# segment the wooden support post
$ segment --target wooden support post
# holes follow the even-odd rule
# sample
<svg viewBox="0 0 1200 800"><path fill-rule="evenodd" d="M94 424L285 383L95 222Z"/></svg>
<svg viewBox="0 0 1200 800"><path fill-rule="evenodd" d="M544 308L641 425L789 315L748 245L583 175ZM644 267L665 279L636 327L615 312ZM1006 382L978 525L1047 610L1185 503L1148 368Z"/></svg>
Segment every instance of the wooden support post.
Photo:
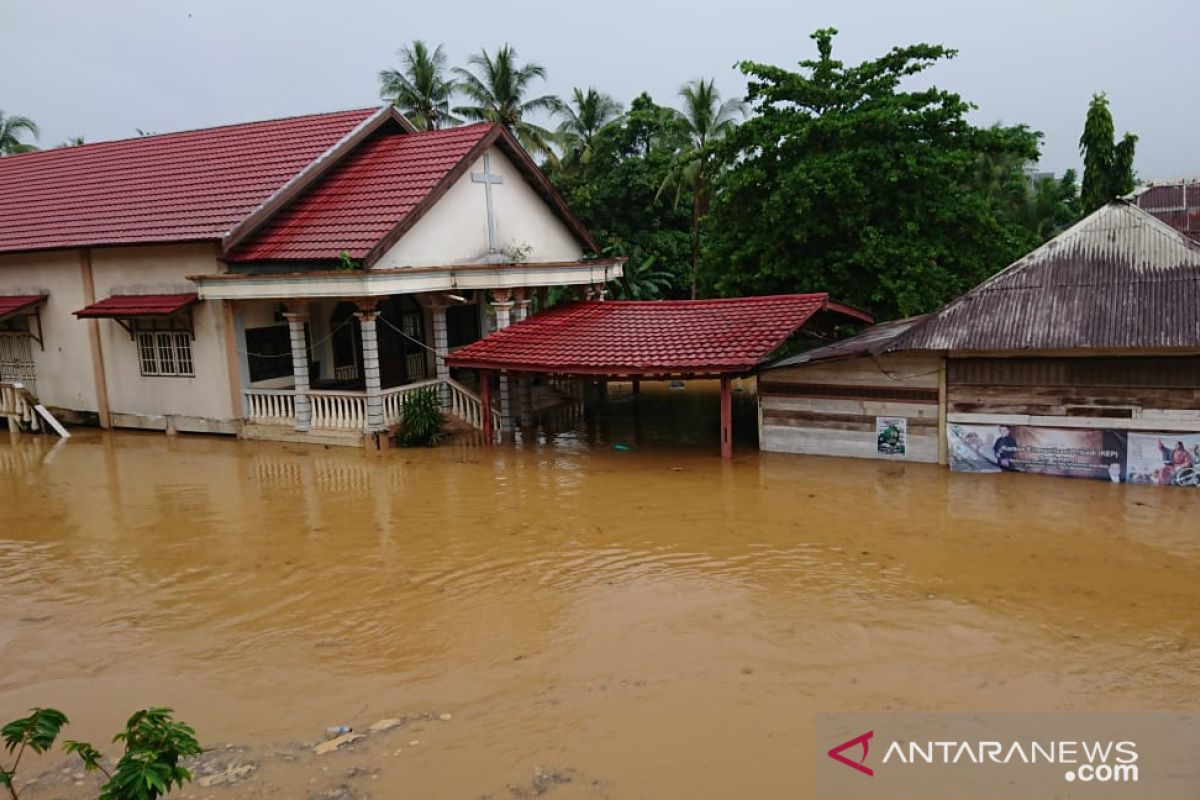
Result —
<svg viewBox="0 0 1200 800"><path fill-rule="evenodd" d="M946 360L943 356L938 373L938 463L944 465L948 464L947 400L947 367Z"/></svg>
<svg viewBox="0 0 1200 800"><path fill-rule="evenodd" d="M726 376L722 376L720 380L720 431L721 457L725 459L732 459L732 419L731 396L731 380Z"/></svg>
<svg viewBox="0 0 1200 800"><path fill-rule="evenodd" d="M632 387L631 392L634 397L638 396L640 392L640 378L634 377L632 380Z"/></svg>
<svg viewBox="0 0 1200 800"><path fill-rule="evenodd" d="M489 445L493 444L493 424L491 398L490 372L486 370L479 370L480 395L482 408L482 425L485 444Z"/></svg>

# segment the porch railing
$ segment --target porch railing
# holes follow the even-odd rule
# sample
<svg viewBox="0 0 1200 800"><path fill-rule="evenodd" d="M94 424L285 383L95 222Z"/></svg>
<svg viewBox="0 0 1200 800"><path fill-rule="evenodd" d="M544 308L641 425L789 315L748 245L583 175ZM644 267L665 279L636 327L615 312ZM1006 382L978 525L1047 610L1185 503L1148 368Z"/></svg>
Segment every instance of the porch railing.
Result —
<svg viewBox="0 0 1200 800"><path fill-rule="evenodd" d="M450 393L450 411L475 428L481 430L483 426L483 406L481 398L459 382L448 378L444 382ZM502 426L502 420L498 409L493 409L492 418L493 433L500 433Z"/></svg>
<svg viewBox="0 0 1200 800"><path fill-rule="evenodd" d="M294 425L296 420L295 413L295 391L291 389L245 389L244 394L247 421L255 424L278 425Z"/></svg>
<svg viewBox="0 0 1200 800"><path fill-rule="evenodd" d="M480 398L463 385L451 379L429 379L382 390L384 422L389 426L402 421L404 406L413 395L424 390L437 389L444 384L449 394L449 411L478 430L482 428L482 404ZM365 430L367 420L365 391L343 391L309 390L312 429L341 430ZM244 393L247 422L254 424L288 426L294 426L296 422L295 400L297 392L293 389L245 389ZM500 431L501 423L498 411L493 411L493 430Z"/></svg>

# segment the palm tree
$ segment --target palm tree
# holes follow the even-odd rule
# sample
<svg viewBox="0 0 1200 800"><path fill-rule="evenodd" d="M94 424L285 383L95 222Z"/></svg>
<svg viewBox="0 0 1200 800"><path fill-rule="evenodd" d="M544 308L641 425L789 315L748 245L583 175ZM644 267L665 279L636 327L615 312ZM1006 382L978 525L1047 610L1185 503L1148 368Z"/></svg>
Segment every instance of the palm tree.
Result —
<svg viewBox="0 0 1200 800"><path fill-rule="evenodd" d="M549 145L555 137L550 131L529 121L525 117L538 111L554 113L561 107L561 101L553 95L543 95L529 99L525 99L533 79L545 79L546 73L544 66L531 62L518 66L516 50L507 44L498 49L492 58L485 49L467 59L470 65L477 68L478 74L462 68L455 68L454 72L459 78L459 91L475 104L455 108L454 112L472 120L496 122L505 125L530 153L556 159Z"/></svg>
<svg viewBox="0 0 1200 800"><path fill-rule="evenodd" d="M456 81L446 75L446 57L441 43L431 52L423 40L414 40L411 46L405 46L398 51L402 66L400 70L389 69L379 72L382 97L390 101L419 129L431 130L461 121L450 113L450 100L457 87Z"/></svg>
<svg viewBox="0 0 1200 800"><path fill-rule="evenodd" d="M593 139L599 129L622 113L622 105L606 93L599 92L592 86L585 91L574 87L572 100L559 108L558 113L564 118L557 130L557 135L567 160L577 162L587 161Z"/></svg>
<svg viewBox="0 0 1200 800"><path fill-rule="evenodd" d="M696 297L702 219L707 214L709 206L709 183L715 166L711 145L729 133L745 113L746 105L740 97L722 103L720 93L716 88L714 79L696 79L684 85L678 94L684 101L683 111L677 113L687 129L690 141L688 146L676 155L675 166L660 188L659 195L670 186L675 186L675 202L678 204L683 187L690 187L693 194L692 221L693 225L692 280L691 297Z"/></svg>
<svg viewBox="0 0 1200 800"><path fill-rule="evenodd" d="M38 126L29 118L18 115L7 116L0 110L0 156L11 155L33 151L38 149L35 145L21 142L22 134L29 134L36 140L39 135Z"/></svg>

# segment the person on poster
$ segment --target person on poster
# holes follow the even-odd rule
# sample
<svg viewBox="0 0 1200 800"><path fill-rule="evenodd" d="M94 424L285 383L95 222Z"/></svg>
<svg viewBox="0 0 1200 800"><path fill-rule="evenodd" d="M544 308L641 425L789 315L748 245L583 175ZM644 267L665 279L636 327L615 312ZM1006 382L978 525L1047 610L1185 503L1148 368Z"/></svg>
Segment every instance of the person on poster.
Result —
<svg viewBox="0 0 1200 800"><path fill-rule="evenodd" d="M1012 469L1012 456L1017 447L1017 443L1014 437L1012 436L1010 427L1002 424L999 428L1000 435L995 441L993 445L993 452L996 464L1003 469Z"/></svg>
<svg viewBox="0 0 1200 800"><path fill-rule="evenodd" d="M1177 441L1171 449L1159 438L1157 444L1163 459L1163 467L1159 474L1159 484L1164 485L1171 485L1174 475L1181 470L1189 468L1194 466L1194 460L1185 447L1182 441Z"/></svg>

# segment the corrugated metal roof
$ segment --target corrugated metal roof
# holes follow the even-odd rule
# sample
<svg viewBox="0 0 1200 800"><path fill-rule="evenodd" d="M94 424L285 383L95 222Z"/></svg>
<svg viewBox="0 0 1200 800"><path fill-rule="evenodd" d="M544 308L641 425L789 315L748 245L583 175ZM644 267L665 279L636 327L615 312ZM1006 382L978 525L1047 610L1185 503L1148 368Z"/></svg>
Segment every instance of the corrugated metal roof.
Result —
<svg viewBox="0 0 1200 800"><path fill-rule="evenodd" d="M886 350L1014 350L1159 348L1200 347L1200 244L1133 204L1115 200L938 311L894 341Z"/></svg>
<svg viewBox="0 0 1200 800"><path fill-rule="evenodd" d="M812 349L780 360L767 365L764 369L768 370L799 365L809 362L867 355L875 355L882 352L897 338L925 319L927 314L881 323L870 327L853 336L828 345Z"/></svg>
<svg viewBox="0 0 1200 800"><path fill-rule="evenodd" d="M1195 239L1200 240L1200 177L1194 177L1151 183L1141 187L1128 197L1136 205L1176 229Z"/></svg>

